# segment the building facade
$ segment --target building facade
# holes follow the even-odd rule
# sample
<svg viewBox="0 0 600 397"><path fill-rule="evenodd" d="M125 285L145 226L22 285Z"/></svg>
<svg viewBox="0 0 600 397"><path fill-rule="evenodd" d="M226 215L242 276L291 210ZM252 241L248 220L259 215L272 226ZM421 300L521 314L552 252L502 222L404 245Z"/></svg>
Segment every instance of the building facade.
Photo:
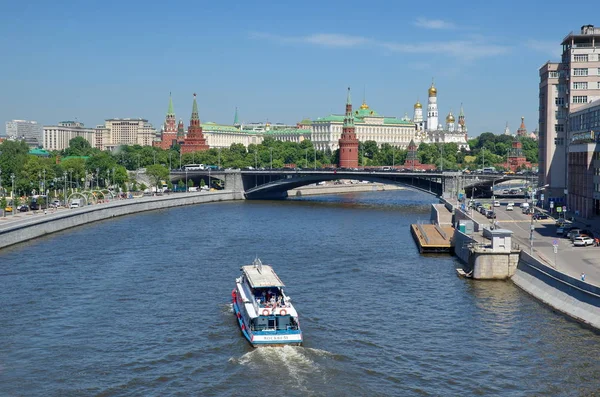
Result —
<svg viewBox="0 0 600 397"><path fill-rule="evenodd" d="M75 121L63 121L54 126L43 126L43 148L47 150L62 150L69 147L69 141L76 137L82 137L89 142L92 147L95 147L96 140L95 142L96 129L92 128L86 128L83 123Z"/></svg>
<svg viewBox="0 0 600 397"><path fill-rule="evenodd" d="M560 62L549 62L540 67L540 82L539 129L538 133L540 174L539 184L543 186L547 185L545 199L556 198L563 199L570 194L567 186L571 175L567 159L569 151L570 139L569 123L567 121L571 114L587 104L600 98L600 29L590 25L583 25L578 33L569 33L562 41L562 54Z"/></svg>
<svg viewBox="0 0 600 397"><path fill-rule="evenodd" d="M567 199L567 208L570 213L580 217L590 218L600 216L600 99L581 107L576 111L570 113L568 121L569 139L567 161L568 170Z"/></svg>
<svg viewBox="0 0 600 397"><path fill-rule="evenodd" d="M12 120L7 122L6 123L6 136L12 139L25 140L30 147L41 147L43 144L43 127L35 121L21 120Z"/></svg>
<svg viewBox="0 0 600 397"><path fill-rule="evenodd" d="M122 145L130 145L151 146L156 136L156 131L152 125L145 119L124 118L120 119L109 119L105 120L105 124L97 126L95 130L95 147L102 150L112 150Z"/></svg>

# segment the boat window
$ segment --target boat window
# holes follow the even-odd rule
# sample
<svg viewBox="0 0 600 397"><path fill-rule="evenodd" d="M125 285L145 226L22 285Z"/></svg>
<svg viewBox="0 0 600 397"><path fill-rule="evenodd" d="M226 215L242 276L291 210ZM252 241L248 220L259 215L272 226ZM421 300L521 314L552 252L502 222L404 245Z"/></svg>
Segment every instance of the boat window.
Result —
<svg viewBox="0 0 600 397"><path fill-rule="evenodd" d="M269 319L268 322L268 328L270 329L274 329L275 327L275 319Z"/></svg>
<svg viewBox="0 0 600 397"><path fill-rule="evenodd" d="M277 330L287 330L290 325L290 317L288 316L278 316L277 319Z"/></svg>

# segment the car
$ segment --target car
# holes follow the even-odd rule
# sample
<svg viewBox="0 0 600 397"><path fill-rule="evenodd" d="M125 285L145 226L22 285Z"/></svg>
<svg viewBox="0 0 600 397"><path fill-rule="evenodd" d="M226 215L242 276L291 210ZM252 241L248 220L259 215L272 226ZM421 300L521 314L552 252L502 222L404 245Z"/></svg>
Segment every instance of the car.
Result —
<svg viewBox="0 0 600 397"><path fill-rule="evenodd" d="M558 226L556 230L557 235L562 236L563 236L565 232L565 228L562 226Z"/></svg>
<svg viewBox="0 0 600 397"><path fill-rule="evenodd" d="M29 211L29 207L26 205L21 205L17 208L19 212L27 212Z"/></svg>
<svg viewBox="0 0 600 397"><path fill-rule="evenodd" d="M496 199L493 203L493 206L496 207L500 207L500 202L497 200Z"/></svg>
<svg viewBox="0 0 600 397"><path fill-rule="evenodd" d="M573 241L573 245L576 246L584 246L593 245L594 243L594 239L588 236L578 236L580 237L576 237Z"/></svg>
<svg viewBox="0 0 600 397"><path fill-rule="evenodd" d="M548 219L550 217L547 214L539 212L533 214L533 219L536 220Z"/></svg>
<svg viewBox="0 0 600 397"><path fill-rule="evenodd" d="M514 210L514 206L509 204L508 206L507 204L506 211L512 211Z"/></svg>
<svg viewBox="0 0 600 397"><path fill-rule="evenodd" d="M491 219L495 219L496 217L496 215L494 211L488 210L485 215L486 215L486 218Z"/></svg>
<svg viewBox="0 0 600 397"><path fill-rule="evenodd" d="M572 240L575 236L581 234L582 230L578 228L574 228L569 230L566 233L566 237Z"/></svg>
<svg viewBox="0 0 600 397"><path fill-rule="evenodd" d="M570 238L572 242L577 238L580 237L587 237L592 238L586 234L580 232L578 233L573 233Z"/></svg>
<svg viewBox="0 0 600 397"><path fill-rule="evenodd" d="M39 210L40 208L39 203L38 203L34 201L30 204L30 208L32 211Z"/></svg>

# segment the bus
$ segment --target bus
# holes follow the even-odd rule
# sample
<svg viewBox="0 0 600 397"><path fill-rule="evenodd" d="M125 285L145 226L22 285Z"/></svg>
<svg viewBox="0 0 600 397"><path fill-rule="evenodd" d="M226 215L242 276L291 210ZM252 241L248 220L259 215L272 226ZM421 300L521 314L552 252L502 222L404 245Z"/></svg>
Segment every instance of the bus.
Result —
<svg viewBox="0 0 600 397"><path fill-rule="evenodd" d="M203 164L188 164L183 167L185 171L201 170L205 170L205 165Z"/></svg>

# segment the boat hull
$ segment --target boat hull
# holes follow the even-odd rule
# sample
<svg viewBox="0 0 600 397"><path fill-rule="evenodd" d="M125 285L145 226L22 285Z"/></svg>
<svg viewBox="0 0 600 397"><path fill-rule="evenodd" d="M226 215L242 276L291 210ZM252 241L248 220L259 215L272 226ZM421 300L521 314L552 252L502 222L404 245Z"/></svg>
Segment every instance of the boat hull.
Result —
<svg viewBox="0 0 600 397"><path fill-rule="evenodd" d="M232 292L232 301L233 311L242 334L247 341L254 347L272 347L295 346L300 346L302 343L302 335L301 331L292 333L287 331L279 332L271 332L267 335L263 334L253 333L246 324L245 318L238 305L235 289Z"/></svg>

